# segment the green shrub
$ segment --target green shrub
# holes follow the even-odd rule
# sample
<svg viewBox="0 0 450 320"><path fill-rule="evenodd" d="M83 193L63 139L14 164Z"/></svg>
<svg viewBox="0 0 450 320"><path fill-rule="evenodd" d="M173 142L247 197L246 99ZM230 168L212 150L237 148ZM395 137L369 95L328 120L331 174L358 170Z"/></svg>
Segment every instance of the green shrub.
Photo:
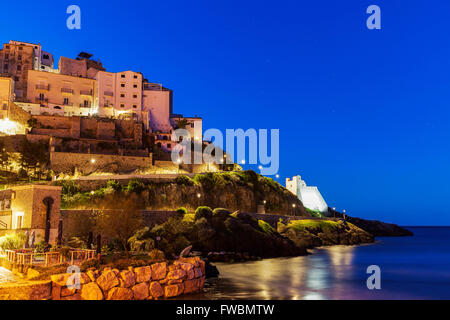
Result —
<svg viewBox="0 0 450 320"><path fill-rule="evenodd" d="M202 218L206 218L208 220L212 217L213 213L212 209L209 207L205 206L201 206L197 208L195 212L195 220L198 220Z"/></svg>
<svg viewBox="0 0 450 320"><path fill-rule="evenodd" d="M218 217L224 219L226 219L231 213L228 209L222 208L215 208L213 211L213 215L214 217Z"/></svg>
<svg viewBox="0 0 450 320"><path fill-rule="evenodd" d="M129 182L126 190L130 193L140 193L145 190L145 184L141 181L137 179L131 179Z"/></svg>
<svg viewBox="0 0 450 320"><path fill-rule="evenodd" d="M194 181L189 176L183 175L179 175L175 180L175 182L179 185L186 185L190 186L194 185Z"/></svg>
<svg viewBox="0 0 450 320"><path fill-rule="evenodd" d="M108 180L107 185L106 183L107 188L111 188L115 191L118 192L122 190L122 188L119 182L115 180Z"/></svg>
<svg viewBox="0 0 450 320"><path fill-rule="evenodd" d="M186 208L185 207L181 207L177 209L175 214L175 218L179 219L183 219L183 218L188 212Z"/></svg>
<svg viewBox="0 0 450 320"><path fill-rule="evenodd" d="M262 220L258 220L258 224L261 229L266 233L270 235L272 235L276 233L276 230L266 222Z"/></svg>
<svg viewBox="0 0 450 320"><path fill-rule="evenodd" d="M81 188L80 187L75 181L71 180L63 180L63 181L59 183L62 187L62 194L65 195L73 196L76 194L81 192Z"/></svg>
<svg viewBox="0 0 450 320"><path fill-rule="evenodd" d="M1 237L0 238L0 248L3 250L12 250L21 249L23 248L26 241L26 237L25 234L21 233L10 233L12 234L7 234Z"/></svg>

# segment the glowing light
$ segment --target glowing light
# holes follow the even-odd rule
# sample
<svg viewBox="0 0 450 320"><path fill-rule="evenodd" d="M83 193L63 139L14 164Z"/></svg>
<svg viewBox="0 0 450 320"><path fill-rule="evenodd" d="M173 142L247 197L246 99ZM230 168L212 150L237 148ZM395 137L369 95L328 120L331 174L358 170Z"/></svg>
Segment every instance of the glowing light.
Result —
<svg viewBox="0 0 450 320"><path fill-rule="evenodd" d="M292 204L292 207L295 208L297 206L294 204Z"/></svg>
<svg viewBox="0 0 450 320"><path fill-rule="evenodd" d="M177 160L177 163L181 163L181 159L179 157Z"/></svg>
<svg viewBox="0 0 450 320"><path fill-rule="evenodd" d="M260 165L258 166L259 170L262 170L264 168Z"/></svg>
<svg viewBox="0 0 450 320"><path fill-rule="evenodd" d="M276 174L275 178L276 176L277 180L279 178L279 174Z"/></svg>
<svg viewBox="0 0 450 320"><path fill-rule="evenodd" d="M200 198L201 196L201 194L199 193L197 193L197 197Z"/></svg>
<svg viewBox="0 0 450 320"><path fill-rule="evenodd" d="M241 164L245 164L245 160L241 160Z"/></svg>
<svg viewBox="0 0 450 320"><path fill-rule="evenodd" d="M266 204L266 200L263 200L263 203Z"/></svg>
<svg viewBox="0 0 450 320"><path fill-rule="evenodd" d="M91 159L91 163L93 164L97 161L95 159Z"/></svg>

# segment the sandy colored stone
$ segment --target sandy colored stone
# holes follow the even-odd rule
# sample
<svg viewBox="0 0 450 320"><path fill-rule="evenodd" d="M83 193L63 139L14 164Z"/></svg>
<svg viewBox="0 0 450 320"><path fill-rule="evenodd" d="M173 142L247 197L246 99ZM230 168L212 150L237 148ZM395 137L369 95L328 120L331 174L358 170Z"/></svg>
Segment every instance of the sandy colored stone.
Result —
<svg viewBox="0 0 450 320"><path fill-rule="evenodd" d="M160 280L165 278L167 273L167 263L165 262L161 262L163 263L156 263L151 265L152 273L152 279L155 280Z"/></svg>
<svg viewBox="0 0 450 320"><path fill-rule="evenodd" d="M150 295L155 298L159 298L163 296L164 294L164 292L162 287L159 282L153 281L155 282L151 282L149 287Z"/></svg>
<svg viewBox="0 0 450 320"><path fill-rule="evenodd" d="M165 298L169 298L178 296L182 294L184 289L184 288L183 284L172 284L174 285L169 285L164 288L164 294Z"/></svg>
<svg viewBox="0 0 450 320"><path fill-rule="evenodd" d="M187 271L187 279L192 280L190 279L194 279L195 275L194 269L189 269L191 270Z"/></svg>
<svg viewBox="0 0 450 320"><path fill-rule="evenodd" d="M40 272L34 269L30 268L28 268L27 273L27 277L28 279L32 279L38 277L40 274Z"/></svg>
<svg viewBox="0 0 450 320"><path fill-rule="evenodd" d="M145 266L143 267L139 267L134 269L134 270L136 277L136 282L138 283L150 281L152 278L152 270L150 266Z"/></svg>
<svg viewBox="0 0 450 320"><path fill-rule="evenodd" d="M187 272L195 267L194 266L194 265L190 263L185 262L175 261L174 264L183 270L185 270Z"/></svg>
<svg viewBox="0 0 450 320"><path fill-rule="evenodd" d="M119 281L117 278L115 273L111 270L107 270L106 272L104 271L96 280L97 283L103 291L105 291L109 290L114 287L119 285Z"/></svg>
<svg viewBox="0 0 450 320"><path fill-rule="evenodd" d="M133 293L130 289L118 287L113 287L108 293L107 300L132 300L133 298Z"/></svg>
<svg viewBox="0 0 450 320"><path fill-rule="evenodd" d="M185 270L179 269L175 269L177 270L169 271L169 273L167 275L167 279L172 280L183 279L187 275Z"/></svg>
<svg viewBox="0 0 450 320"><path fill-rule="evenodd" d="M99 286L94 282L91 282L87 284L82 286L81 293L81 299L86 300L103 300L103 294Z"/></svg>
<svg viewBox="0 0 450 320"><path fill-rule="evenodd" d="M142 282L144 283L140 283L132 287L133 294L134 300L142 300L146 299L149 295L149 287L146 282Z"/></svg>
<svg viewBox="0 0 450 320"><path fill-rule="evenodd" d="M128 270L124 270L119 273L119 278L120 286L126 288L128 288L135 285L136 279L134 272Z"/></svg>
<svg viewBox="0 0 450 320"><path fill-rule="evenodd" d="M74 274L72 273L63 273L65 274L61 274L51 275L51 280L53 283L62 287L67 286L67 282L69 278L70 277Z"/></svg>
<svg viewBox="0 0 450 320"><path fill-rule="evenodd" d="M86 272L86 274L90 279L93 282L97 281L96 280L97 275L96 272L92 271L94 270L90 270Z"/></svg>

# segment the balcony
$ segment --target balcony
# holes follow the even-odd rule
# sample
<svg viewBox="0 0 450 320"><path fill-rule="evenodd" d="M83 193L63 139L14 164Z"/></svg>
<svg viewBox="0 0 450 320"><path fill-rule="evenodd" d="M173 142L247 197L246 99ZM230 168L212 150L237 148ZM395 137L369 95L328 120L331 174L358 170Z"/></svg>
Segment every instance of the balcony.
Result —
<svg viewBox="0 0 450 320"><path fill-rule="evenodd" d="M49 87L51 86L47 85L44 85L38 84L37 86L36 84L36 89L39 90L45 91L49 91Z"/></svg>
<svg viewBox="0 0 450 320"><path fill-rule="evenodd" d="M82 103L80 103L79 106L81 108L91 108L91 103L86 104Z"/></svg>
<svg viewBox="0 0 450 320"><path fill-rule="evenodd" d="M73 89L67 88L61 88L61 92L64 93L73 94Z"/></svg>
<svg viewBox="0 0 450 320"><path fill-rule="evenodd" d="M93 91L91 90L80 90L80 95L91 96L93 95Z"/></svg>
<svg viewBox="0 0 450 320"><path fill-rule="evenodd" d="M104 95L107 96L113 97L114 95L114 93L110 91L106 91L105 90Z"/></svg>

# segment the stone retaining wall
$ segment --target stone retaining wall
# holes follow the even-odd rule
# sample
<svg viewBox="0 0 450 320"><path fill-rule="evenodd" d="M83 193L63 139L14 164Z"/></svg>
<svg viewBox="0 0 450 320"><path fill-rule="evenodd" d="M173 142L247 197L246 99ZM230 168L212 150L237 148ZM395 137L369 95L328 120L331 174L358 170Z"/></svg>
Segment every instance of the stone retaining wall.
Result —
<svg viewBox="0 0 450 320"><path fill-rule="evenodd" d="M205 262L198 257L194 258L181 258L171 264L167 262L162 262L140 267L129 267L125 271L111 268L105 268L101 271L94 269L90 269L86 272L79 274L80 289L71 288L67 286L69 277L75 275L70 273L52 275L50 280L40 281L22 281L15 283L0 284L0 300L152 300L173 298L182 295L202 292L205 280Z"/></svg>

